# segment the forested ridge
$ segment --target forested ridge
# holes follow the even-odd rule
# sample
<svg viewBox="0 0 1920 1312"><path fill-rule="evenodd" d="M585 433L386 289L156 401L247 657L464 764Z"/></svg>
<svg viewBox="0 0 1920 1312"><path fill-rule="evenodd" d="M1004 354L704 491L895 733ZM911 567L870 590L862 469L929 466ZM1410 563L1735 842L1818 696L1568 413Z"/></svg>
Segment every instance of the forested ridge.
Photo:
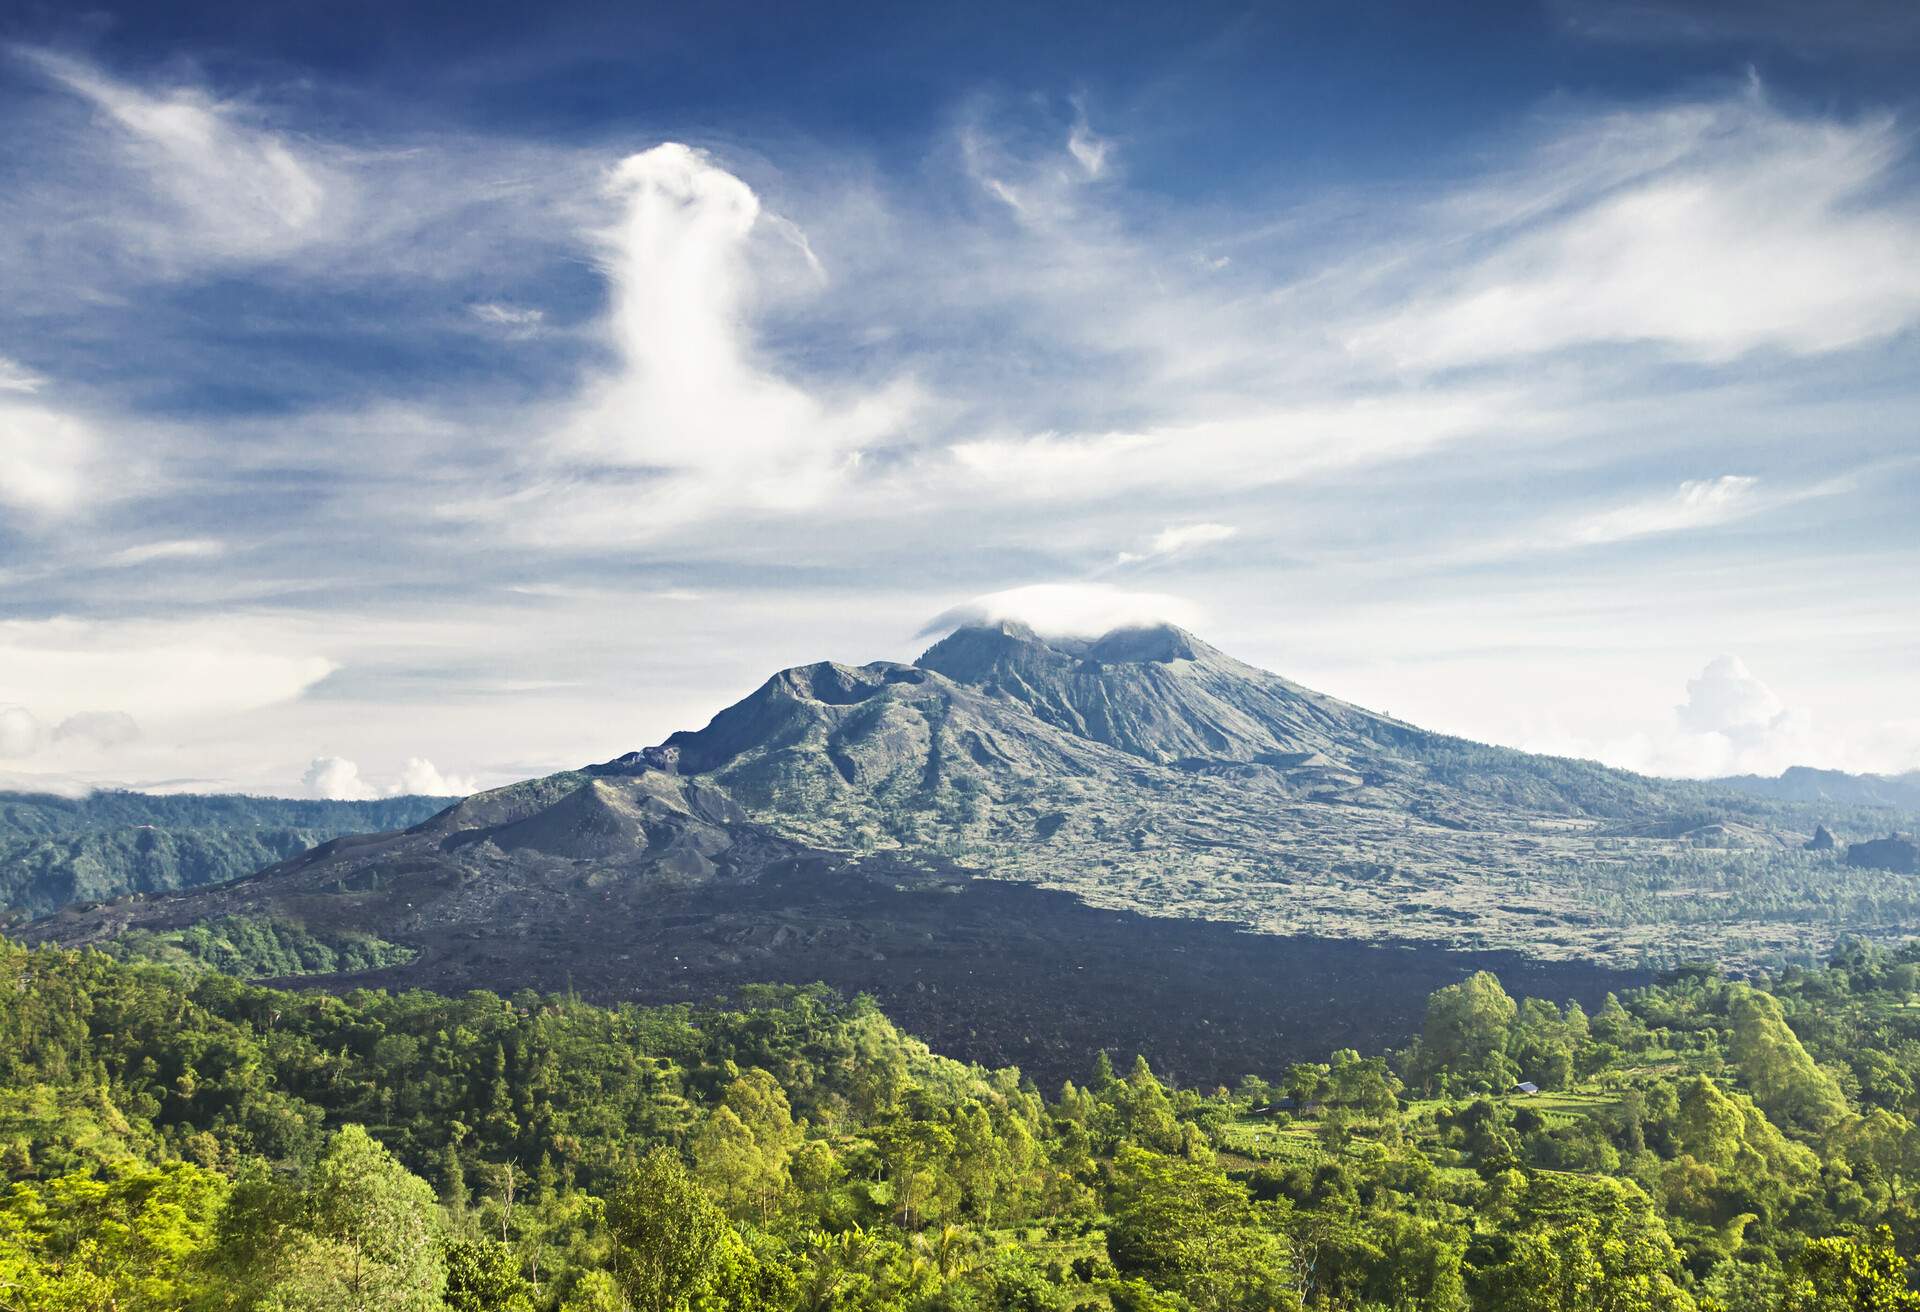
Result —
<svg viewBox="0 0 1920 1312"><path fill-rule="evenodd" d="M442 809L453 799L407 796L360 802L225 795L149 794L105 790L77 798L0 791L0 912L22 917L47 915L75 902L183 890L244 876L340 835L413 826Z"/></svg>
<svg viewBox="0 0 1920 1312"><path fill-rule="evenodd" d="M562 995L294 994L175 964L0 946L0 1309L281 1309L571 1309L1031 1309L1202 1312L1273 1308L1803 1312L1920 1307L1904 1265L1919 1241L1920 949L1847 948L1828 966L1745 983L1690 969L1586 1012L1510 996L1486 973L1432 995L1420 1036L1390 1057L1344 1051L1216 1089L1169 1088L1145 1063L1092 1059L1085 1079L1044 1095L1016 1071L960 1066L902 1033L869 1002L810 988L750 989L711 1007L601 1008Z"/></svg>

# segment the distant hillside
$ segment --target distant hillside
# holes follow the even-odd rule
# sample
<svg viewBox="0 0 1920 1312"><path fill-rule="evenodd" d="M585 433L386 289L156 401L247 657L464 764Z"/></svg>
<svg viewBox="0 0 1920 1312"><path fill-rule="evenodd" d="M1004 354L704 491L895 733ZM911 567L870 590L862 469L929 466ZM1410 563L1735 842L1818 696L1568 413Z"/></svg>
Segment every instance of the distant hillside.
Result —
<svg viewBox="0 0 1920 1312"><path fill-rule="evenodd" d="M1798 766L1787 769L1779 776L1740 775L1713 780L1713 784L1756 796L1780 801L1815 802L1920 810L1920 769L1897 775L1863 774Z"/></svg>
<svg viewBox="0 0 1920 1312"><path fill-rule="evenodd" d="M444 809L455 799L408 796L360 803L228 795L158 795L116 791L75 798L0 791L0 911L26 917L45 915L76 902L103 900L129 894L179 891L237 878L341 835L410 827Z"/></svg>

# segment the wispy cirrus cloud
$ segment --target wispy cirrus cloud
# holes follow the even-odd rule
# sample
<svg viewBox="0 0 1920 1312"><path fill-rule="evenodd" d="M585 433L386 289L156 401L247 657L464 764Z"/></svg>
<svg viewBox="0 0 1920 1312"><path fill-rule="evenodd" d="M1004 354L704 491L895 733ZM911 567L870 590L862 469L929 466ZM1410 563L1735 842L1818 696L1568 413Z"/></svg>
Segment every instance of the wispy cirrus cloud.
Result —
<svg viewBox="0 0 1920 1312"><path fill-rule="evenodd" d="M45 49L14 47L12 52L100 111L114 128L119 162L144 180L151 206L122 216L129 231L156 258L168 260L185 255L253 261L281 256L315 239L334 237L353 215L352 189L345 176L287 133L272 129L241 103L214 99L198 86L180 86L149 92L110 77L86 62Z"/></svg>
<svg viewBox="0 0 1920 1312"><path fill-rule="evenodd" d="M103 563L113 568L130 568L158 561L195 559L204 560L224 555L228 545L221 540L209 538L167 540L137 544L111 553L105 557Z"/></svg>
<svg viewBox="0 0 1920 1312"><path fill-rule="evenodd" d="M1720 363L1763 348L1801 354L1829 352L1890 335L1920 320L1920 217L1909 194L1886 190L1908 146L1907 134L1891 115L1847 121L1791 118L1770 108L1756 89L1728 100L1642 113L1606 115L1568 131L1518 178L1452 198L1444 210L1473 223L1462 261L1426 271L1426 287L1399 282L1411 303L1351 332L1348 347L1419 369L1463 366L1597 344L1648 344L1684 359Z"/></svg>
<svg viewBox="0 0 1920 1312"><path fill-rule="evenodd" d="M1779 499L1763 497L1759 480L1751 476L1728 474L1714 478L1683 481L1674 492L1639 499L1574 518L1559 533L1556 540L1568 546L1596 546L1670 533L1714 527L1756 514Z"/></svg>
<svg viewBox="0 0 1920 1312"><path fill-rule="evenodd" d="M1117 564L1131 564L1154 559L1170 557L1194 549L1221 543L1235 536L1237 530L1232 526L1218 523L1204 522L1166 527L1157 533L1137 552L1120 552L1116 559Z"/></svg>

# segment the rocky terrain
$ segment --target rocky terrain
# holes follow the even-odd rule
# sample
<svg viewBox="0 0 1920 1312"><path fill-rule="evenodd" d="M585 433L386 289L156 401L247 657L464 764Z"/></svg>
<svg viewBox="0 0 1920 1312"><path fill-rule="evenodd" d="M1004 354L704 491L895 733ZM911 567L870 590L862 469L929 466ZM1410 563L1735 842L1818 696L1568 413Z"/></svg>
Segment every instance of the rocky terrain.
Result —
<svg viewBox="0 0 1920 1312"><path fill-rule="evenodd" d="M1896 834L1852 844L1848 847L1845 858L1846 864L1852 867L1890 871L1908 876L1920 874L1920 845L1912 836Z"/></svg>

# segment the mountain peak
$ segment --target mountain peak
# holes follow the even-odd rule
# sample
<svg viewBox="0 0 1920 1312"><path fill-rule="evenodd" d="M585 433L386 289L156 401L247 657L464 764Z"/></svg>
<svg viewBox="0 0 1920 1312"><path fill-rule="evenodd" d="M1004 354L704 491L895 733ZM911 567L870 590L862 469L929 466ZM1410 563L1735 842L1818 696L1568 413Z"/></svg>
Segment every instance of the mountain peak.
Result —
<svg viewBox="0 0 1920 1312"><path fill-rule="evenodd" d="M979 683L1010 668L1068 670L1083 665L1168 664L1215 654L1213 649L1171 623L1121 626L1093 638L1042 635L1018 620L1001 620L958 627L917 659L916 665L966 683Z"/></svg>
<svg viewBox="0 0 1920 1312"><path fill-rule="evenodd" d="M1085 651L1086 659L1104 664L1129 664L1142 663L1169 664L1175 661L1199 659L1202 653L1212 650L1181 628L1167 623L1139 626L1130 626L1111 630L1089 645Z"/></svg>
<svg viewBox="0 0 1920 1312"><path fill-rule="evenodd" d="M915 665L965 683L979 683L1009 667L1048 666L1074 658L1060 651L1025 624L1013 619L964 625L951 632L916 659Z"/></svg>

